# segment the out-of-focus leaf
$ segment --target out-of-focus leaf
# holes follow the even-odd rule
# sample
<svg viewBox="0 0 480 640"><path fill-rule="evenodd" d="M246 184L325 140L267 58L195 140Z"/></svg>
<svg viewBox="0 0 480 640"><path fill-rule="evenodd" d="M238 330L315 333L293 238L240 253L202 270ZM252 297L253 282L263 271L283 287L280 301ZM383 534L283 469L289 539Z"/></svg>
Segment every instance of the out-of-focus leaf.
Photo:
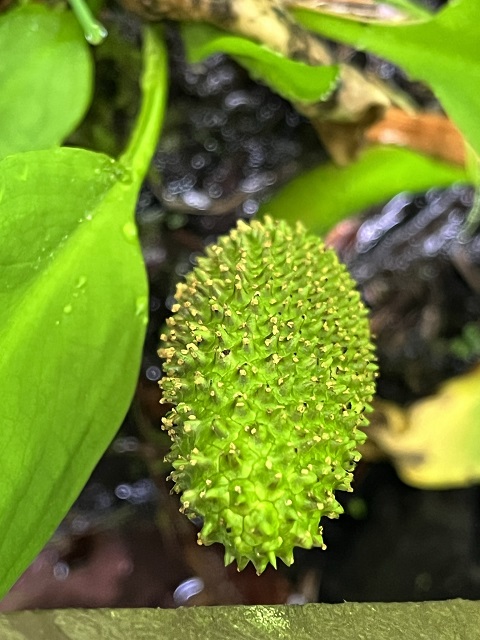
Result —
<svg viewBox="0 0 480 640"><path fill-rule="evenodd" d="M399 10L404 14L406 19L423 19L431 17L431 12L423 6L413 0L385 0L383 3L376 0L374 2L382 8L389 6Z"/></svg>
<svg viewBox="0 0 480 640"><path fill-rule="evenodd" d="M209 25L191 22L182 24L182 34L186 49L188 61L196 63L215 53L225 53L230 55L248 70L253 77L266 83L286 99L297 102L310 103L326 100L336 88L338 80L338 66L311 66L304 63L291 60L265 46L242 37L232 35Z"/></svg>
<svg viewBox="0 0 480 640"><path fill-rule="evenodd" d="M466 148L467 154L467 167L473 183L476 185L473 203L467 218L465 230L467 234L472 234L479 228L480 222L480 158L468 144Z"/></svg>
<svg viewBox="0 0 480 640"><path fill-rule="evenodd" d="M303 9L294 10L295 18L308 28L329 38L350 44L360 50L368 50L393 62L406 70L413 78L424 81L431 87L447 112L477 152L480 153L480 90L480 57L478 53L480 38L480 23L478 19L478 0L452 0L445 7L430 19L416 24L391 24L385 25L359 22Z"/></svg>
<svg viewBox="0 0 480 640"><path fill-rule="evenodd" d="M17 152L47 148L61 143L80 121L89 105L92 89L92 62L90 52L81 29L72 13L38 4L27 4L0 15L0 158Z"/></svg>
<svg viewBox="0 0 480 640"><path fill-rule="evenodd" d="M463 328L461 334L451 341L449 347L450 352L457 357L464 360L471 359L480 359L480 325L476 322L468 322Z"/></svg>
<svg viewBox="0 0 480 640"><path fill-rule="evenodd" d="M376 2L376 4L380 4L380 6L389 5L404 12L406 16L413 18L421 19L430 17L432 15L430 11L414 0L385 0L385 2Z"/></svg>
<svg viewBox="0 0 480 640"><path fill-rule="evenodd" d="M466 486L477 483L480 479L480 367L477 366L473 371L450 380L443 384L436 394L416 402L407 409L402 409L391 403L380 400L376 405L376 411L369 434L385 452L391 455L400 477L407 483L416 487L426 489L442 489Z"/></svg>
<svg viewBox="0 0 480 640"><path fill-rule="evenodd" d="M422 19L431 15L426 9L418 4L413 0L386 0L382 2L379 0L324 0L320 3L316 0L287 0L287 8L297 7L296 8L302 7L324 13L344 14L345 16L363 19L376 20L384 22L414 20Z"/></svg>
<svg viewBox="0 0 480 640"><path fill-rule="evenodd" d="M385 146L366 149L356 162L346 167L339 167L331 163L322 165L294 179L281 190L268 202L262 206L262 212L291 221L300 219L307 226L321 233L328 231L332 226L345 217L386 200L403 191L420 192L430 188L447 186L455 182L469 182L467 172L460 167L444 163L405 148Z"/></svg>
<svg viewBox="0 0 480 640"><path fill-rule="evenodd" d="M44 638L50 640L105 640L130 638L137 640L195 640L202 638L209 640L323 640L355 640L359 639L418 640L477 640L480 623L480 602L455 599L446 601L358 603L286 605L222 606L208 607L204 606L182 607L175 609L105 609L76 609L21 611L0 615L0 633L2 640L28 640Z"/></svg>
<svg viewBox="0 0 480 640"><path fill-rule="evenodd" d="M44 545L84 485L88 476L117 430L127 410L136 383L147 319L148 297L146 276L134 221L134 210L138 192L157 141L165 103L166 83L166 62L163 44L150 33L145 46L146 69L143 78L144 98L138 123L120 163L100 154L72 148L59 148L13 154L0 162L0 350L2 354L0 361L0 468L2 472L0 503L0 597Z"/></svg>

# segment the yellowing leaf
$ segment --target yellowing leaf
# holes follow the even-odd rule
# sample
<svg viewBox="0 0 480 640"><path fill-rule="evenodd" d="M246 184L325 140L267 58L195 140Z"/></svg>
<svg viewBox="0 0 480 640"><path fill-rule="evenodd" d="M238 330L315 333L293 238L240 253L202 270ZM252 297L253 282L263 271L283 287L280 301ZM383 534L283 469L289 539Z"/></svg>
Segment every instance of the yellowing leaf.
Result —
<svg viewBox="0 0 480 640"><path fill-rule="evenodd" d="M400 477L408 484L422 489L442 489L467 486L480 481L480 365L472 371L445 382L436 394L416 402L407 409L403 410L393 403L380 401L376 405L376 413L368 433L393 460Z"/></svg>

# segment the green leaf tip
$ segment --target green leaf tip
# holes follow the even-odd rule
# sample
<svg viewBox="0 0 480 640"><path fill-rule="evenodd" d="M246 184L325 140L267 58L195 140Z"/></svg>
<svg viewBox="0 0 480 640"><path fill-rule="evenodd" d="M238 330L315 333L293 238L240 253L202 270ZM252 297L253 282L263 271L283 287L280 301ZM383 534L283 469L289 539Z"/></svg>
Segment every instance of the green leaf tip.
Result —
<svg viewBox="0 0 480 640"><path fill-rule="evenodd" d="M198 264L177 287L174 315L168 319L166 333L162 334L159 354L164 360L163 395L162 402L176 405L162 421L173 442L168 459L172 462L175 491L181 492L182 510L190 517L201 516L204 522L198 543L207 545L217 542L224 544L226 565L235 560L241 570L251 560L259 574L278 557L288 565L292 564L294 547L325 547L319 522L322 516L336 518L343 510L333 494L336 489L351 491L352 471L360 456L356 446L366 439L360 428L368 424L364 414L372 398L377 367L370 338L367 312L351 278L332 250L298 224L295 229L284 222L265 218L264 222L239 223L235 229L208 248Z"/></svg>

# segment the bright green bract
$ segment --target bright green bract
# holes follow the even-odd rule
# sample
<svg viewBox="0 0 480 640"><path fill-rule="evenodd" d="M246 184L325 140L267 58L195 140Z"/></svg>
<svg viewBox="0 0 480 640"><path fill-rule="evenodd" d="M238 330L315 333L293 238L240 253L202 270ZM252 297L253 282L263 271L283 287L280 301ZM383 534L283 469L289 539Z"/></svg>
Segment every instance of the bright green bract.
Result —
<svg viewBox="0 0 480 640"><path fill-rule="evenodd" d="M182 25L182 33L189 61L193 63L199 62L215 53L225 53L231 55L236 61L247 69L254 78L267 84L286 99L298 102L311 103L327 99L336 88L338 80L338 66L312 66L299 62L291 60L263 45L239 36L235 36L205 24L187 23Z"/></svg>
<svg viewBox="0 0 480 640"><path fill-rule="evenodd" d="M0 18L0 158L18 152L48 148L61 143L80 121L89 105L92 91L92 62L90 52L81 29L72 13L35 4L30 4L5 13Z"/></svg>
<svg viewBox="0 0 480 640"><path fill-rule="evenodd" d="M304 9L294 10L295 18L305 26L329 38L350 44L359 50L367 50L390 60L404 69L415 79L424 81L431 87L447 112L478 154L480 150L480 90L480 58L478 54L480 38L480 23L478 19L478 0L453 0L430 19L417 24L365 24Z"/></svg>
<svg viewBox="0 0 480 640"><path fill-rule="evenodd" d="M3 475L0 496L0 595L4 593L50 537L80 491L123 420L136 384L148 312L147 282L134 219L137 194L157 142L165 104L166 58L162 43L148 31L144 49L143 100L141 112L129 146L120 161L81 149L61 148L11 155L0 162L0 345L0 402L2 407L0 435L0 467Z"/></svg>
<svg viewBox="0 0 480 640"><path fill-rule="evenodd" d="M370 206L380 204L402 191L419 192L427 190L432 187L446 187L456 182L470 182L466 170L456 166L441 162L405 148L380 146L370 148L364 151L357 161L346 167L339 167L331 163L322 165L294 179L281 190L268 202L262 206L262 211L267 212L276 217L294 221L300 218L304 224L318 232L324 233L346 216L360 212Z"/></svg>
<svg viewBox="0 0 480 640"><path fill-rule="evenodd" d="M351 490L352 471L360 455L356 447L366 439L360 428L368 423L363 414L372 399L376 372L366 310L349 274L332 250L326 249L319 238L306 232L299 223L295 228L267 217L264 222L254 221L249 226L243 222L207 250L205 257L198 258L198 266L177 286L175 315L167 320L169 331L162 335L161 357L165 358L162 401L176 405L162 421L173 439L171 458L176 491L181 492L183 509L191 516L201 516L204 523L198 541L207 545L220 541L225 547L225 563L236 561L240 570L251 560L259 574L278 557L289 566L293 561L293 547L324 547L320 518L335 518L344 510L334 497L334 490Z"/></svg>

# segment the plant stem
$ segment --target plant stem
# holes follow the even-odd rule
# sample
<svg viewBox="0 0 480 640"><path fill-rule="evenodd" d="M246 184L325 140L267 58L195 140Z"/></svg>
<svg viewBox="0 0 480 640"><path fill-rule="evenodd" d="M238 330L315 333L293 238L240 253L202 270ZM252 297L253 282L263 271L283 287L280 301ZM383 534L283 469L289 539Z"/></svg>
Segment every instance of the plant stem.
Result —
<svg viewBox="0 0 480 640"><path fill-rule="evenodd" d="M84 32L86 40L93 45L97 45L101 44L108 34L108 33L105 27L93 17L91 10L84 0L68 0L73 11Z"/></svg>
<svg viewBox="0 0 480 640"><path fill-rule="evenodd" d="M147 26L145 30L143 53L143 71L140 83L142 91L142 101L139 115L127 146L127 147L119 160L130 169L135 180L139 181L143 180L158 142L164 116L167 92L168 71L167 66L167 55L164 43L158 34L158 28Z"/></svg>

